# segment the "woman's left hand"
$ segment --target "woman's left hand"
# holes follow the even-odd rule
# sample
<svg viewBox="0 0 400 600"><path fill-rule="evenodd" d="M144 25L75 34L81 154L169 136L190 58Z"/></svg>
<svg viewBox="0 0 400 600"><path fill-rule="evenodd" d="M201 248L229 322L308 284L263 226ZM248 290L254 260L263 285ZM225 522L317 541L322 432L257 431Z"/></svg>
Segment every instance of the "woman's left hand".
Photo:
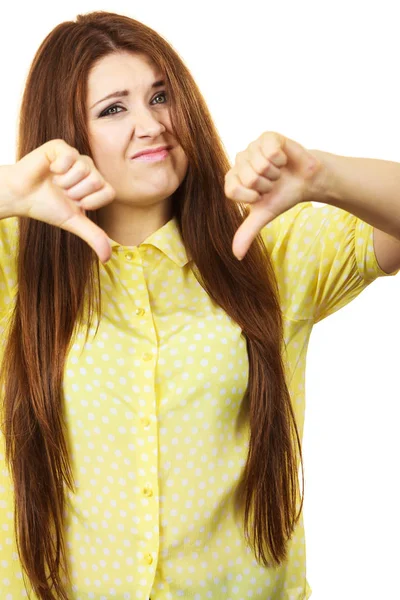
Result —
<svg viewBox="0 0 400 600"><path fill-rule="evenodd" d="M299 203L311 199L311 187L322 168L322 163L311 153L299 144L292 140L278 133L272 132L265 132L257 139L250 143L246 150L237 154L234 167L229 170L225 176L225 193L227 197L237 202L249 204L250 213L238 229L233 240L232 249L235 256L240 260L246 254L251 244L262 228L278 216Z"/></svg>

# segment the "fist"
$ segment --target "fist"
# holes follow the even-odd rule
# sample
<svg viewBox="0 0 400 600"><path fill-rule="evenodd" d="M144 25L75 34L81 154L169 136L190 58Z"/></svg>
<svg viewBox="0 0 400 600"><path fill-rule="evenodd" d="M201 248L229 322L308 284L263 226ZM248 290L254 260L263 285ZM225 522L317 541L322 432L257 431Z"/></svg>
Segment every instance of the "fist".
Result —
<svg viewBox="0 0 400 600"><path fill-rule="evenodd" d="M84 155L61 139L53 139L27 154L10 168L7 177L10 197L13 197L13 208L15 215L33 218L74 233L88 243L97 254L102 262L106 262L111 256L111 247L106 233L85 215L84 210L95 210L112 202L115 198L115 191L96 168L91 157Z"/></svg>
<svg viewBox="0 0 400 600"><path fill-rule="evenodd" d="M300 202L305 201L313 183L322 166L321 162L310 152L296 142L278 133L272 132L265 132L244 150L236 155L235 163L225 176L225 185L224 189L226 196L236 202L249 204L249 214L238 229L234 237L232 246L233 254L240 260L244 257L253 241L262 229L279 215L293 207Z"/></svg>

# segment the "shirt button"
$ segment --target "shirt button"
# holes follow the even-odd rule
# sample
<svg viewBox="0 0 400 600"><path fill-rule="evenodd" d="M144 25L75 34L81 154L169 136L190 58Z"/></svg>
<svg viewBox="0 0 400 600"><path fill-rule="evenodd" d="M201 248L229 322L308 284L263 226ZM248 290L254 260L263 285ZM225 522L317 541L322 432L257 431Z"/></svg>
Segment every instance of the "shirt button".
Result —
<svg viewBox="0 0 400 600"><path fill-rule="evenodd" d="M147 428L150 424L150 419L147 417L143 417L141 420L141 421L143 425L143 426Z"/></svg>
<svg viewBox="0 0 400 600"><path fill-rule="evenodd" d="M142 357L144 361L148 361L152 359L153 358L153 354L149 353L144 353L142 356Z"/></svg>
<svg viewBox="0 0 400 600"><path fill-rule="evenodd" d="M130 252L129 252L125 254L125 258L128 260L132 260L133 256L134 255Z"/></svg>
<svg viewBox="0 0 400 600"><path fill-rule="evenodd" d="M153 560L153 557L149 553L145 555L145 559L146 561L149 565L152 564Z"/></svg>
<svg viewBox="0 0 400 600"><path fill-rule="evenodd" d="M139 316L143 316L145 312L146 311L142 308L138 308L135 310L135 314Z"/></svg>
<svg viewBox="0 0 400 600"><path fill-rule="evenodd" d="M143 494L148 497L151 497L153 494L153 492L150 485L148 483L143 489Z"/></svg>

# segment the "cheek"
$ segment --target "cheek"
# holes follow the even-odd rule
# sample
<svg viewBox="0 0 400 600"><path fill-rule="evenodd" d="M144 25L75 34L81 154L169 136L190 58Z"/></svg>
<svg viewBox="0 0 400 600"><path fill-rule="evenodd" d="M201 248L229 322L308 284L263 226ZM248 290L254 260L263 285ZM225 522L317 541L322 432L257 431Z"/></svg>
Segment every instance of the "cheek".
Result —
<svg viewBox="0 0 400 600"><path fill-rule="evenodd" d="M103 150L97 149L96 154L93 159L97 169L104 178L111 183L110 179L114 177L121 168L121 165L118 165L116 154L109 149Z"/></svg>
<svg viewBox="0 0 400 600"><path fill-rule="evenodd" d="M180 174L183 176L185 175L188 167L188 160L182 148L180 148L182 147L176 148L176 167Z"/></svg>
<svg viewBox="0 0 400 600"><path fill-rule="evenodd" d="M115 129L107 131L105 127L103 131L93 131L90 137L90 146L95 164L100 166L97 168L106 168L112 164L115 165L119 157L123 156L124 140L124 136L119 135Z"/></svg>

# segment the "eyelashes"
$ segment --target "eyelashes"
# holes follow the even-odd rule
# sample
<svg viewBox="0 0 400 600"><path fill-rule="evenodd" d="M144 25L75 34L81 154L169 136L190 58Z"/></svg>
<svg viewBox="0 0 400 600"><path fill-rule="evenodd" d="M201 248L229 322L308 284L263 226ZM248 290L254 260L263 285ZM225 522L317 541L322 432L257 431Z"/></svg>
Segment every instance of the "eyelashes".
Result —
<svg viewBox="0 0 400 600"><path fill-rule="evenodd" d="M101 118L107 116L111 116L115 114L119 114L121 112L115 112L112 113L108 112L115 108L121 108L121 109L125 108L117 104L113 104L100 113L99 118ZM161 103L155 103L158 104L166 104L167 102L167 95L166 91L161 91L153 98L152 102L157 98L162 95L165 99L165 102Z"/></svg>

